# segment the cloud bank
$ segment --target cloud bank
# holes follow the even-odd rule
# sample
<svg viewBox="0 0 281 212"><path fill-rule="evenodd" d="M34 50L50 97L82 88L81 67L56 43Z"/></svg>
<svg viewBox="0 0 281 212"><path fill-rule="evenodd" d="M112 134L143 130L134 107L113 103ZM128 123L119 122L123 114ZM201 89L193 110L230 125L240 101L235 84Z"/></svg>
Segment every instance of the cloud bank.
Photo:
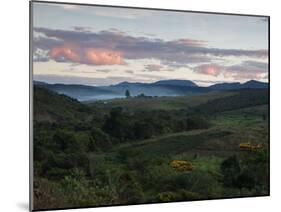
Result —
<svg viewBox="0 0 281 212"><path fill-rule="evenodd" d="M54 60L58 62L68 62L91 65L120 65L125 64L124 59L157 59L167 64L181 64L179 65L202 63L211 63L214 57L226 57L230 56L241 57L247 57L259 59L268 57L268 51L263 49L259 50L230 49L210 48L207 45L207 41L185 38L171 41L167 41L160 39L154 39L143 37L135 37L117 31L105 30L98 32L93 32L81 27L75 27L74 30L59 30L44 28L34 28L35 34L37 34L34 39L34 52L38 52L38 49L43 52L48 52L48 54L34 55L35 61L42 61ZM217 74L219 67L215 67L214 71L210 66L208 71L214 75Z"/></svg>
<svg viewBox="0 0 281 212"><path fill-rule="evenodd" d="M225 66L214 64L206 64L197 66L194 68L194 72L205 75L216 76L223 75L225 79L226 78L232 78L237 80L252 79L264 79L265 76L267 76L268 70L268 64L266 63L254 61L243 61L242 63L235 65L229 66Z"/></svg>

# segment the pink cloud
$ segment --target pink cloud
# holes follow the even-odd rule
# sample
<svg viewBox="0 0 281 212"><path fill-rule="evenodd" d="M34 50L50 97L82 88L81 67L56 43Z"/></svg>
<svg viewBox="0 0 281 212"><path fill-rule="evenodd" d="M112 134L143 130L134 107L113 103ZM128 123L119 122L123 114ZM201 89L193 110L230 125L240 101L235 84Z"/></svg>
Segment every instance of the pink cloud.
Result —
<svg viewBox="0 0 281 212"><path fill-rule="evenodd" d="M52 48L50 52L49 51L49 55L51 58L55 58L62 57L73 62L79 62L80 60L80 59L78 55L75 51L74 48L66 46L58 46L60 47L56 47Z"/></svg>
<svg viewBox="0 0 281 212"><path fill-rule="evenodd" d="M49 56L53 59L58 61L65 61L77 63L82 63L92 65L117 65L124 64L121 52L106 49L98 48L83 48L73 44L65 44L65 45L53 47L49 52Z"/></svg>
<svg viewBox="0 0 281 212"><path fill-rule="evenodd" d="M201 74L203 74L217 77L217 76L221 75L225 78L231 78L239 80L248 79L263 79L264 77L268 72L268 64L266 63L255 61L243 61L242 63L235 65L229 66L225 66L214 64L206 64L198 66L194 68L194 72Z"/></svg>
<svg viewBox="0 0 281 212"><path fill-rule="evenodd" d="M86 62L90 63L88 64L103 65L119 65L124 64L123 60L121 56L121 53L115 51L102 49L88 48L89 49L85 49L85 56Z"/></svg>
<svg viewBox="0 0 281 212"><path fill-rule="evenodd" d="M196 67L194 71L201 74L209 75L214 76L218 76L221 72L223 69L223 67L215 64L208 64L204 65L201 65Z"/></svg>

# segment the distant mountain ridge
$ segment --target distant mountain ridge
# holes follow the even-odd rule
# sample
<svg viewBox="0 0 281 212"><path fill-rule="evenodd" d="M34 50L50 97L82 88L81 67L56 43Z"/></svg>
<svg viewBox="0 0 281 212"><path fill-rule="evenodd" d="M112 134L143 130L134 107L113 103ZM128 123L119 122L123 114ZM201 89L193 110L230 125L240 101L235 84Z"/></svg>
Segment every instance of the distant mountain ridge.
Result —
<svg viewBox="0 0 281 212"><path fill-rule="evenodd" d="M149 96L173 96L186 95L194 93L203 93L213 91L227 90L246 89L264 89L268 88L268 83L260 82L255 80L251 80L247 82L243 83L236 82L234 83L223 83L212 85L208 87L201 87L197 85L193 82L189 80L163 80L151 83L129 82L122 82L114 85L104 86L94 86L71 84L50 84L43 82L38 81L34 81L35 86L43 87L56 92L60 94L64 94L80 101L100 100L105 99L119 98L123 98L126 90L129 90L132 96L136 96L142 94Z"/></svg>
<svg viewBox="0 0 281 212"><path fill-rule="evenodd" d="M120 86L137 85L163 85L180 86L185 86L194 87L198 87L195 83L189 80L162 80L151 83L147 83L133 82L129 82L125 81L112 86Z"/></svg>
<svg viewBox="0 0 281 212"><path fill-rule="evenodd" d="M242 85L243 88L268 88L268 83L261 82L254 80L250 80L243 84Z"/></svg>
<svg viewBox="0 0 281 212"><path fill-rule="evenodd" d="M195 83L189 80L160 80L162 81L158 81L152 84L159 85L170 85L179 86L183 86L198 87Z"/></svg>
<svg viewBox="0 0 281 212"><path fill-rule="evenodd" d="M236 89L253 88L268 88L268 83L266 83L254 80L251 80L244 83L234 82L236 83L225 83L217 84L209 86L209 88L216 90L231 90Z"/></svg>

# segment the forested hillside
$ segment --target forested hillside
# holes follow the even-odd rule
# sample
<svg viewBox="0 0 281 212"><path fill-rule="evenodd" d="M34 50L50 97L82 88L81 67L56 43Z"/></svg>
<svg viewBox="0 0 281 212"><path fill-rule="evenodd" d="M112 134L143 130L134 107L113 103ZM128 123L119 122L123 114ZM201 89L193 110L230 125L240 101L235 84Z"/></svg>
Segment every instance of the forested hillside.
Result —
<svg viewBox="0 0 281 212"><path fill-rule="evenodd" d="M237 91L227 91L176 97L149 97L143 96L120 99L83 103L64 95L58 94L45 88L34 86L34 187L35 209L94 206L176 201L259 195L268 195L268 89L245 89Z"/></svg>

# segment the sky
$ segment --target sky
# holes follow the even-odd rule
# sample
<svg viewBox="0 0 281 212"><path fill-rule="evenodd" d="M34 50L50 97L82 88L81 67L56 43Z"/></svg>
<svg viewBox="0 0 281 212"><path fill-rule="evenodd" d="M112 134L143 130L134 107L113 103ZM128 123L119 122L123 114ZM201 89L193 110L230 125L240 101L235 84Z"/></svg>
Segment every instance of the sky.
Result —
<svg viewBox="0 0 281 212"><path fill-rule="evenodd" d="M116 84L124 81L149 83L161 80L174 79L191 80L201 86L207 86L218 83L229 82L245 82L251 80L268 81L268 21L266 17L212 14L189 12L182 12L120 8L63 4L56 4L33 2L33 79L49 83L80 84L98 86Z"/></svg>

